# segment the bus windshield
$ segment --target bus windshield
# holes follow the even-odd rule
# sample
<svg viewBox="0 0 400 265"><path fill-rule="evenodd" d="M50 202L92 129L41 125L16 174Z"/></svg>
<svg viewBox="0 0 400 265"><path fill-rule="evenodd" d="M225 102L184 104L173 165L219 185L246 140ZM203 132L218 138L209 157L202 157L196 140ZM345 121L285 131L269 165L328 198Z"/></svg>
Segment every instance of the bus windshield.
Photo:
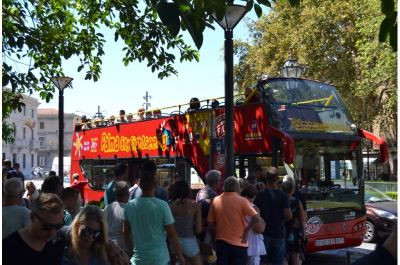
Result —
<svg viewBox="0 0 400 265"><path fill-rule="evenodd" d="M275 126L285 131L304 132L350 133L354 134L352 127L353 122L350 116L349 112L339 94L334 86L314 81L294 78L271 78L264 86L264 90L266 102L271 105L272 118L272 124L276 118Z"/></svg>
<svg viewBox="0 0 400 265"><path fill-rule="evenodd" d="M361 185L360 176L358 169L358 149L357 142L339 141L314 141L300 140L296 142L295 173L300 183L300 192L306 197L308 210L349 209L361 210L363 207L363 199L360 190Z"/></svg>

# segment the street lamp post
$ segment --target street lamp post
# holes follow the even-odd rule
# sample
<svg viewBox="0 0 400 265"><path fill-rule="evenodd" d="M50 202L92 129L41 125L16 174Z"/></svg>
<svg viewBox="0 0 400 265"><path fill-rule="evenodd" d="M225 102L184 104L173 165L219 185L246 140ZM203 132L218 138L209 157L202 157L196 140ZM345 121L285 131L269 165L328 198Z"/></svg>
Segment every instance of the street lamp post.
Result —
<svg viewBox="0 0 400 265"><path fill-rule="evenodd" d="M234 113L233 90L233 29L245 15L247 11L245 6L231 4L227 6L224 17L219 21L215 14L212 15L215 21L224 29L225 37L224 49L225 65L225 133L224 137L225 153L225 170L226 176L234 176Z"/></svg>
<svg viewBox="0 0 400 265"><path fill-rule="evenodd" d="M70 84L73 79L74 78L66 77L53 77L51 78L50 78L54 85L58 88L59 92L59 111L58 115L59 119L59 163L59 172L58 172L61 182L62 186L64 181L63 170L64 146L64 89Z"/></svg>

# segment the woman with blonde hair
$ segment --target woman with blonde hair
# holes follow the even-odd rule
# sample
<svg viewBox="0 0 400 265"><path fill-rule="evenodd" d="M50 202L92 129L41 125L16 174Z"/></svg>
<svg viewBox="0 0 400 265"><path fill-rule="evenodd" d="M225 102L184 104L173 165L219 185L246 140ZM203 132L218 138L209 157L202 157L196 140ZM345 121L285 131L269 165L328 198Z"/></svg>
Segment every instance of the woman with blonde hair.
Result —
<svg viewBox="0 0 400 265"><path fill-rule="evenodd" d="M65 249L63 258L62 265L108 265L109 261L107 257L106 247L108 242L107 235L107 225L103 211L99 207L92 205L86 205L83 209L75 218L70 227L70 245Z"/></svg>

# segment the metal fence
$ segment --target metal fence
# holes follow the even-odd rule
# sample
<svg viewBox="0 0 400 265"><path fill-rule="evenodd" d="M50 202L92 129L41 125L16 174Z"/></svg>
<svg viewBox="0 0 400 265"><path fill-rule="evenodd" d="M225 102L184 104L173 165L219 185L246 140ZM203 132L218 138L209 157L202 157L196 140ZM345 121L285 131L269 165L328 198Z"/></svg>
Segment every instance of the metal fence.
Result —
<svg viewBox="0 0 400 265"><path fill-rule="evenodd" d="M397 182L374 182L366 181L365 184L377 189L382 192L397 192Z"/></svg>

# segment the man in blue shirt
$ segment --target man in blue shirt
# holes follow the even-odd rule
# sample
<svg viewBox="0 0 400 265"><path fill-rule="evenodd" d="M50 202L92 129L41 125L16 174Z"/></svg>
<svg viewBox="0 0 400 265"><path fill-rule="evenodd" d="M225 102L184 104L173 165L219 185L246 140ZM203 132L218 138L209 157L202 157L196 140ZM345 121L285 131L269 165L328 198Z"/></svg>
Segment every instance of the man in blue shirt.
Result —
<svg viewBox="0 0 400 265"><path fill-rule="evenodd" d="M106 205L110 204L116 200L116 197L113 191L113 188L116 181L127 181L128 179L128 165L125 163L117 163L115 167L115 176L114 180L109 183L106 188L104 195L104 201L105 205Z"/></svg>

